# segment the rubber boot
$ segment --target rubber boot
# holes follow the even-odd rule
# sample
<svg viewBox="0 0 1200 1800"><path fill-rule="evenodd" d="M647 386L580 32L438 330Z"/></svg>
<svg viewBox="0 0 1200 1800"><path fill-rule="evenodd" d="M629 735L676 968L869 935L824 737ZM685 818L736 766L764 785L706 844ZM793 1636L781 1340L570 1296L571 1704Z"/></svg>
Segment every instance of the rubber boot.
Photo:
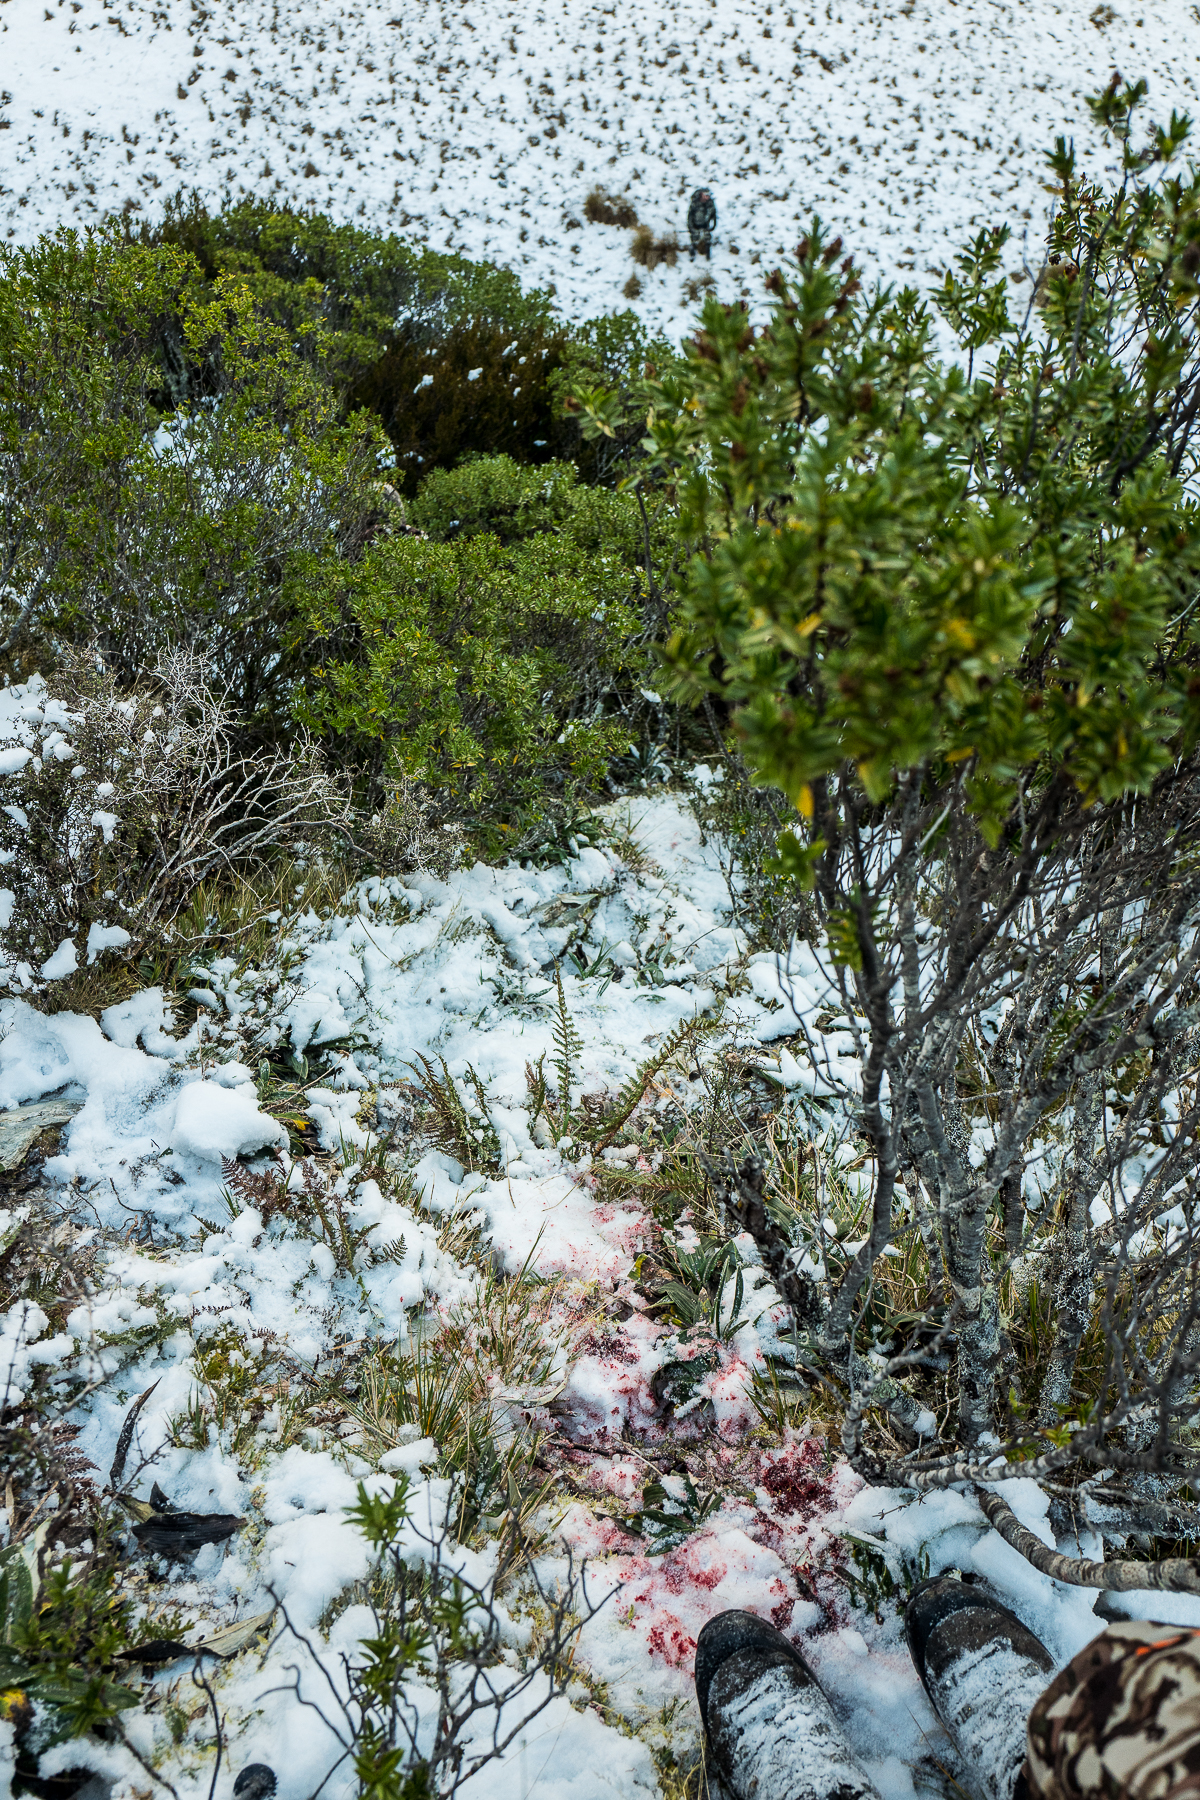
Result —
<svg viewBox="0 0 1200 1800"><path fill-rule="evenodd" d="M707 1739L709 1759L738 1800L880 1800L876 1789L854 1760L830 1704L801 1653L770 1625L743 1611L727 1611L704 1625L697 1643L695 1671L697 1697Z"/></svg>
<svg viewBox="0 0 1200 1800"><path fill-rule="evenodd" d="M921 1584L906 1608L905 1623L910 1653L935 1712L959 1752L979 1800L1011 1800L1024 1789L1027 1720L1031 1709L1053 1677L1055 1665L1050 1653L1025 1625L985 1589L947 1576Z"/></svg>

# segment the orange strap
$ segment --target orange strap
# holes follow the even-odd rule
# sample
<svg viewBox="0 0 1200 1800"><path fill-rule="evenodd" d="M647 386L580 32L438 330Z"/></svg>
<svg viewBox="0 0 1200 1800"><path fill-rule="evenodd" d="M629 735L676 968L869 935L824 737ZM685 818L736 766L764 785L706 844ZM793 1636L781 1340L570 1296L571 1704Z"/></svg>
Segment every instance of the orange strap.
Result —
<svg viewBox="0 0 1200 1800"><path fill-rule="evenodd" d="M1134 1653L1138 1656L1146 1655L1158 1650L1177 1646L1188 1639L1200 1636L1200 1628L1182 1631L1171 1637L1156 1641L1138 1647Z"/></svg>

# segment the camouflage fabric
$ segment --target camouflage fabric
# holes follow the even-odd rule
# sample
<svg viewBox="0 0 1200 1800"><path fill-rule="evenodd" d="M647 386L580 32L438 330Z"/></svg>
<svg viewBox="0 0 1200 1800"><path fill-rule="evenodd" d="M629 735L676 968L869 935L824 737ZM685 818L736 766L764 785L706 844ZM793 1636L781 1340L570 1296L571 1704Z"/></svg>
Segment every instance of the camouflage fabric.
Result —
<svg viewBox="0 0 1200 1800"><path fill-rule="evenodd" d="M689 205L687 220L693 255L698 248L707 256L711 246L711 236L716 227L717 211L711 192L704 187L693 191Z"/></svg>
<svg viewBox="0 0 1200 1800"><path fill-rule="evenodd" d="M1200 1632L1141 1621L1123 1621L1110 1627L1072 1660L1034 1705L1028 1724L1028 1756L1025 1772L1029 1794L1047 1800L1167 1800L1200 1795Z"/></svg>

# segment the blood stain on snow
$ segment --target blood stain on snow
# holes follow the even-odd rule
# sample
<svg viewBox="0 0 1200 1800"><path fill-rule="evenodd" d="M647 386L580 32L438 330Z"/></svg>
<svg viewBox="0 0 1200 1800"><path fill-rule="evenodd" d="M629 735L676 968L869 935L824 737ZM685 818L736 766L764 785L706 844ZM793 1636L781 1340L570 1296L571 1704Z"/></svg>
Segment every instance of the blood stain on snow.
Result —
<svg viewBox="0 0 1200 1800"><path fill-rule="evenodd" d="M789 1445L780 1455L769 1462L762 1472L761 1485L770 1496L777 1511L790 1515L802 1515L806 1518L831 1510L830 1479L827 1471L822 1470L823 1450L819 1440L809 1438L799 1446Z"/></svg>
<svg viewBox="0 0 1200 1800"><path fill-rule="evenodd" d="M651 1653L659 1655L672 1666L677 1667L694 1660L696 1640L679 1625L674 1623L651 1626L647 1636L647 1643Z"/></svg>

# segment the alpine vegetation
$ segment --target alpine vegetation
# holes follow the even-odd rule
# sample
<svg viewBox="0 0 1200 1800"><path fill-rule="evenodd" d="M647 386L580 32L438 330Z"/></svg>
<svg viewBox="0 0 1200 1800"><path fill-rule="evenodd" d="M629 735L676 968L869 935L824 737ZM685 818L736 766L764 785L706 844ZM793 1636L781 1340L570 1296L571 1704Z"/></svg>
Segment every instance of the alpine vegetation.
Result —
<svg viewBox="0 0 1200 1800"><path fill-rule="evenodd" d="M931 291L868 285L850 225L813 218L752 295L728 285L726 187L698 165L676 220L653 217L616 161L580 174L577 229L614 244L631 295L679 273L692 322L678 345L622 311L579 322L508 272L268 198L211 209L198 195L0 252L0 1767L15 1791L58 1800L197 1800L700 1799L712 1771L897 1799L959 1791L1010 1800L1031 1702L1113 1620L1155 1658L1192 1639L1138 1637L1195 1616L1200 1362L1200 185L1187 118L1147 125L1144 85L1115 79L1091 104L1108 176L1059 138L1047 159L1055 209L1043 243L988 218ZM934 1642L971 1643L990 1632L968 1680Z"/></svg>

